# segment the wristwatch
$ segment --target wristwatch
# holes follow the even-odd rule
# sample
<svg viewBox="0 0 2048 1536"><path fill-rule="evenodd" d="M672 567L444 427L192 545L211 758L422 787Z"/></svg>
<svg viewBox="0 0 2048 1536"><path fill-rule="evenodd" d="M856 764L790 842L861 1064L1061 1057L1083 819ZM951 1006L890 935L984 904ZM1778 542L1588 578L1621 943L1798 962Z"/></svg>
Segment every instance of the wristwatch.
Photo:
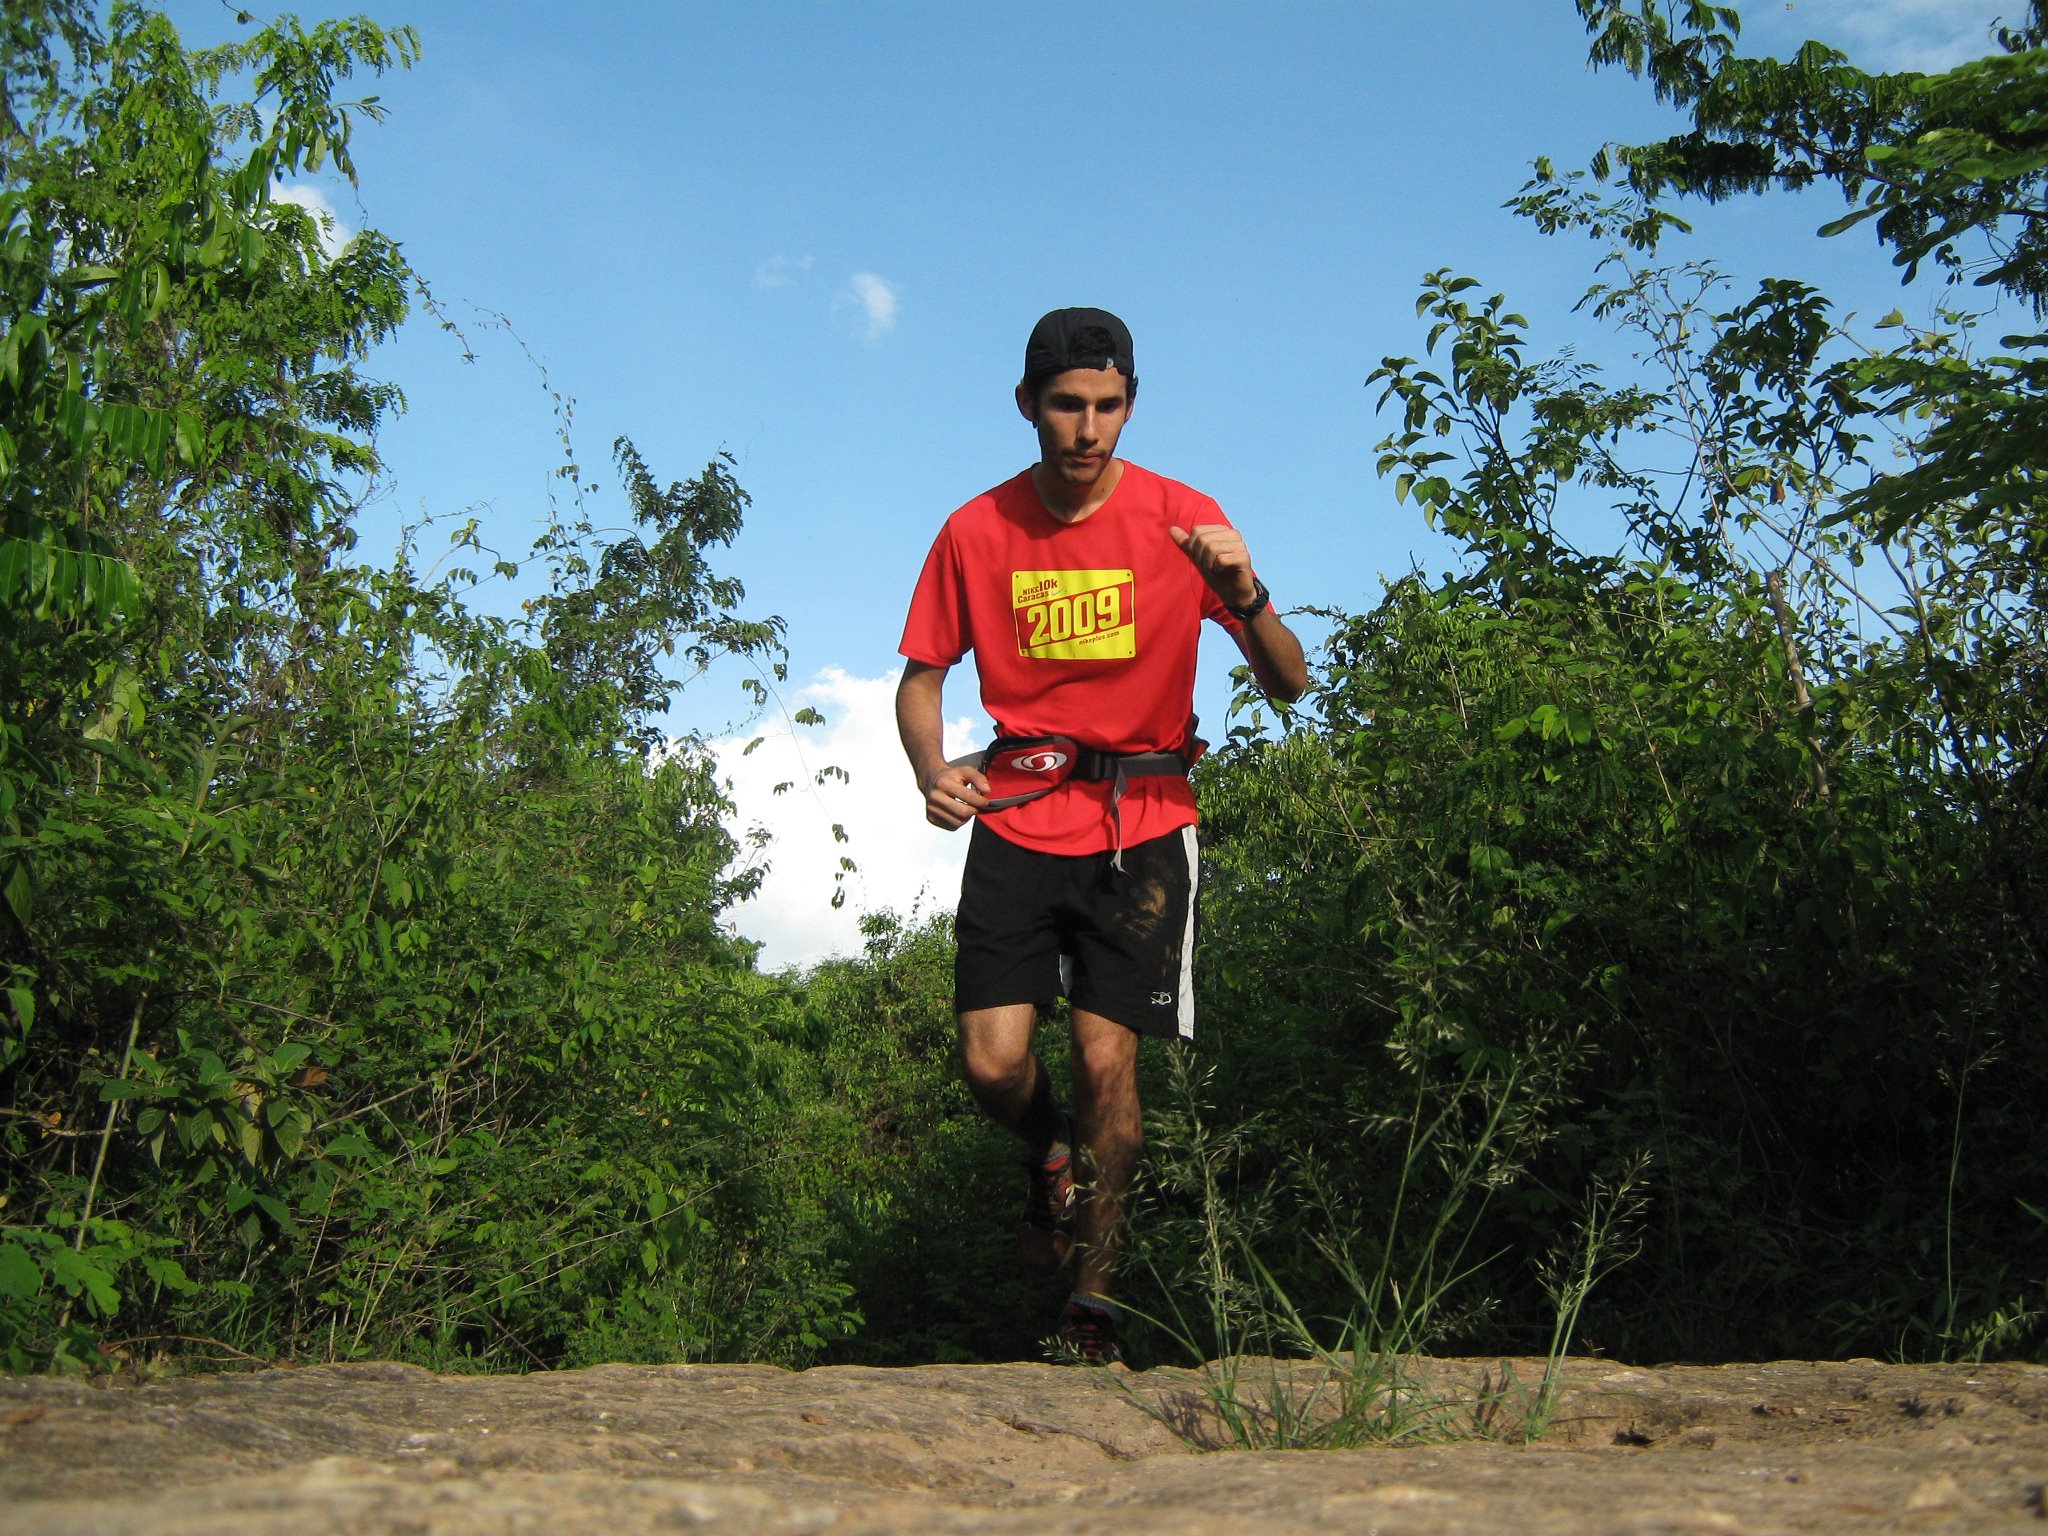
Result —
<svg viewBox="0 0 2048 1536"><path fill-rule="evenodd" d="M1226 605L1228 611L1241 622L1248 623L1253 620L1268 607L1270 600L1270 593L1264 583L1254 576L1254 594L1250 602L1241 607Z"/></svg>

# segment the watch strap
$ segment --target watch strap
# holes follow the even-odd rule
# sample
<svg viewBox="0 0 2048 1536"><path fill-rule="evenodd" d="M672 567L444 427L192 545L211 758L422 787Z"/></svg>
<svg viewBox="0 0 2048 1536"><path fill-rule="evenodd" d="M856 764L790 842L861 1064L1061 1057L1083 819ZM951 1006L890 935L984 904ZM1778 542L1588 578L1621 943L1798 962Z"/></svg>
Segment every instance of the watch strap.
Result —
<svg viewBox="0 0 2048 1536"><path fill-rule="evenodd" d="M1264 583L1254 576L1254 594L1250 602L1241 607L1225 605L1228 611L1241 622L1248 623L1253 620L1268 607L1270 600L1270 593Z"/></svg>

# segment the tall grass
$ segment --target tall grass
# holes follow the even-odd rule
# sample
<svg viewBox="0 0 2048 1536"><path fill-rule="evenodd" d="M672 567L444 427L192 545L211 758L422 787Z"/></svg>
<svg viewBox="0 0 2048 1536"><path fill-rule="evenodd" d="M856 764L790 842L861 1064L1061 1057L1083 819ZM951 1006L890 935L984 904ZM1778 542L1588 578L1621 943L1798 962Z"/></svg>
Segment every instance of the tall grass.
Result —
<svg viewBox="0 0 2048 1536"><path fill-rule="evenodd" d="M1432 1345L1463 1330L1490 1306L1478 1283L1495 1254L1472 1251L1488 1203L1516 1175L1521 1148L1540 1126L1545 1074L1520 1066L1497 1072L1469 1065L1450 1081L1433 1084L1417 1072L1406 1118L1381 1121L1377 1128L1402 1138L1389 1201L1373 1228L1361 1222L1311 1154L1255 1187L1242 1180L1248 1124L1218 1127L1204 1098L1208 1079L1179 1051L1171 1063L1168 1104L1157 1117L1145 1220L1156 1229L1142 1252L1164 1301L1146 1320L1197 1365L1205 1402L1229 1445L1243 1449L1327 1449L1475 1436L1535 1438L1553 1422L1563 1368L1584 1302L1601 1277L1632 1254L1631 1234L1640 1211L1639 1164L1611 1184L1597 1184L1571 1239L1541 1267L1556 1315L1541 1382L1526 1386L1508 1369L1484 1375L1477 1390L1450 1386L1426 1365ZM1282 1236L1295 1241L1305 1239L1333 1277L1342 1308L1334 1315L1310 1316L1261 1253Z"/></svg>

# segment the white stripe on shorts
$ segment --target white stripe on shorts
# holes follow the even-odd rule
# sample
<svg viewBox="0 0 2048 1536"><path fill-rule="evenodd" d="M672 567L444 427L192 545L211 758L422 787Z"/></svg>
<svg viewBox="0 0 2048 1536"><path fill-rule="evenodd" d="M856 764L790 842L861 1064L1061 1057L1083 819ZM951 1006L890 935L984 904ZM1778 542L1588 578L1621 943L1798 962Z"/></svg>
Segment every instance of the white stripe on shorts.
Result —
<svg viewBox="0 0 2048 1536"><path fill-rule="evenodd" d="M1188 863L1188 899L1186 905L1186 922L1181 949L1181 967L1178 992L1178 1033L1181 1038L1191 1040L1194 1032L1193 964L1195 937L1195 913L1198 884L1198 853L1196 827L1190 825L1183 828L1183 844Z"/></svg>

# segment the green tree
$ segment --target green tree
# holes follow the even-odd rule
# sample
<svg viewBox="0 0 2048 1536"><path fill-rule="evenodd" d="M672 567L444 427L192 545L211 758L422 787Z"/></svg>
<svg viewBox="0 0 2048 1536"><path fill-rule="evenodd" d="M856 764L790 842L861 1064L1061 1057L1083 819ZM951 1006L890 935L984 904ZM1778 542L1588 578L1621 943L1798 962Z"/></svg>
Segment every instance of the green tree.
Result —
<svg viewBox="0 0 2048 1536"><path fill-rule="evenodd" d="M1540 166L1517 206L1546 230L1594 235L1610 251L1583 308L1626 332L1641 366L1617 376L1533 347L1528 323L1471 278L1435 273L1424 284L1425 357L1388 357L1374 377L1392 421L1380 469L1468 554L1447 582L1401 581L1370 616L1338 620L1314 713L1280 744L1238 740L1206 769L1204 804L1219 877L1206 905L1212 1013L1258 1020L1261 1049L1217 1074L1238 1116L1285 1101L1286 1126L1255 1120L1244 1136L1246 1186L1314 1188L1370 1260L1376 1221L1407 1188L1388 1141L1419 1077L1461 1092L1474 1070L1522 1085L1522 1120L1465 1252L1490 1259L1471 1289L1495 1299L1444 1336L1480 1347L1541 1347L1552 1305L1543 1263L1582 1200L1650 1154L1644 1249L1586 1312L1586 1333L1628 1355L1705 1357L1852 1351L1952 1355L2025 1347L2048 1299L2048 1254L2030 1208L2047 1060L2030 1016L2041 973L2041 549L2031 491L2040 396L2033 337L1975 357L1981 324L1945 289L1937 323L1848 333L1824 294L1778 279L1736 298L1709 265L1663 255L1684 226L1659 193L1719 194L1835 178L1904 262L2033 302L2035 165L2026 146L2039 25L2003 37L2001 57L1932 78L1869 76L1811 46L1790 64L1739 58L1730 10L1585 3L1598 61L1636 68L1696 119L1693 133L1600 157L1590 181ZM1266 1239L1287 1292L1341 1310L1328 1213L1280 1201ZM1591 189L1619 166L1632 182L1615 198Z"/></svg>
<svg viewBox="0 0 2048 1536"><path fill-rule="evenodd" d="M1910 282L1927 262L1945 278L2023 303L2038 318L2048 307L2048 138L2048 10L2033 2L2022 25L1997 29L1997 52L1942 73L1867 74L1837 51L1810 42L1789 62L1740 56L1737 12L1717 5L1579 0L1597 63L1628 68L1693 119L1689 131L1649 145L1613 147L1594 167L1618 166L1641 198L1680 194L1714 199L1817 184L1834 184L1853 209L1822 229L1833 235L1867 223ZM2048 369L2040 334L2007 334L1990 355L1972 355L1977 318L1950 301L1932 328L1902 327L1906 344L1840 359L1813 381L1846 421L1892 434L1901 460L1844 487L1814 526L1842 536L1845 549L1894 563L1907 598L1898 651L1902 688L1935 700L1936 751L1961 769L1973 808L1998 848L1995 870L2007 893L2015 941L2048 959L2048 902L2039 871L2048 736L2040 705L2044 657L2039 641L2048 555L2037 507L2048 432ZM1783 477L1761 474L1736 490L1783 489ZM1808 354L1826 327L1806 324Z"/></svg>
<svg viewBox="0 0 2048 1536"><path fill-rule="evenodd" d="M623 438L616 449L633 526L607 537L582 516L548 522L535 552L548 584L516 622L468 607L469 570L422 576L414 536L388 567L356 559L354 501L377 470L375 428L401 401L362 366L421 289L389 239L367 230L330 253L312 216L273 195L277 178L330 165L351 180L350 130L376 103L340 99L346 79L408 63L417 40L355 19L304 28L287 18L220 49L187 50L161 14L120 3L105 18L59 4L10 13L1 372L0 848L7 901L0 947L11 1025L0 1045L0 1347L17 1363L199 1335L254 1354L379 1354L511 1364L626 1357L805 1357L853 1326L846 1293L774 1169L790 1071L773 1042L790 1005L719 919L755 878L737 865L709 755L689 741L652 756L660 710L720 653L779 670L779 622L744 618L742 589L709 563L747 506L726 459L664 487ZM490 560L472 523L453 544Z"/></svg>

